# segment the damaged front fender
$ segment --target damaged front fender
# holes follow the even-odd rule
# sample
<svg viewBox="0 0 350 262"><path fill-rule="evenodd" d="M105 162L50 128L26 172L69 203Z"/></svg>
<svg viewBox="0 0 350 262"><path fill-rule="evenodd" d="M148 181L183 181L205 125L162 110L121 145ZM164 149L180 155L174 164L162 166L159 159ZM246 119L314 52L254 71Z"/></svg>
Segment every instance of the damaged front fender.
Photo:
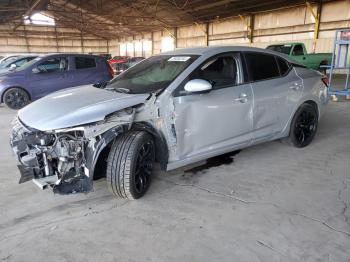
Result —
<svg viewBox="0 0 350 262"><path fill-rule="evenodd" d="M123 109L105 116L104 120L82 126L52 130L53 131L40 131L26 126L17 117L12 132L11 141L11 145L18 158L18 165L21 175L20 184L31 179L36 184L43 189L48 187L52 187L54 192L64 194L79 192L90 192L93 188L93 181L94 173L102 151L119 135L131 129L141 129L147 131L154 137L159 155L157 158L164 170L167 163L168 152L165 138L150 123L159 118L159 112L157 106L155 106L155 95L151 95L147 103Z"/></svg>
<svg viewBox="0 0 350 262"><path fill-rule="evenodd" d="M116 136L125 130L128 126L114 124L113 128L109 127L109 121L99 125L85 127L89 136L93 131L98 134L93 137L86 137L84 133L84 129L77 128L58 132L44 132L33 129L27 127L17 119L13 129L10 141L12 147L17 156L18 162L18 167L21 174L20 183L31 180L42 189L52 186L54 193L66 194L80 192L88 192L92 190L93 173L100 153ZM112 121L116 117L107 118ZM101 135L97 132L103 132ZM104 131L107 128L111 129Z"/></svg>

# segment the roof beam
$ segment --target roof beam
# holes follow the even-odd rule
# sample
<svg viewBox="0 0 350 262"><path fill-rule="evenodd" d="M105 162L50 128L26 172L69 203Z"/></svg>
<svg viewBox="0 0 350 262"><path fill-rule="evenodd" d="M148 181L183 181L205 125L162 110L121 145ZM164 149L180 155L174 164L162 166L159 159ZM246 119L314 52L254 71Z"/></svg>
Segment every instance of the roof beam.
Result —
<svg viewBox="0 0 350 262"><path fill-rule="evenodd" d="M23 18L27 16L31 16L31 15L36 8L40 5L41 5L45 2L47 2L47 0L35 0L33 4L32 5L28 7L27 11L22 15L22 19ZM15 25L12 30L14 31L24 22L22 21L16 24Z"/></svg>

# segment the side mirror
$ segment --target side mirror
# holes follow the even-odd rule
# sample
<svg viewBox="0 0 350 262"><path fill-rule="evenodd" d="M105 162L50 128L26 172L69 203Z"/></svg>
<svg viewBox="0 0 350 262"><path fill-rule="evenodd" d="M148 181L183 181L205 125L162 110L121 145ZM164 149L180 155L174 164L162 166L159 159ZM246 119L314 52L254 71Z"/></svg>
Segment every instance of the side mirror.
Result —
<svg viewBox="0 0 350 262"><path fill-rule="evenodd" d="M36 67L32 69L32 72L35 74L41 73L41 70L38 68Z"/></svg>
<svg viewBox="0 0 350 262"><path fill-rule="evenodd" d="M212 84L205 80L201 79L193 79L186 83L186 84L184 87L185 91L190 92L207 92L211 90L212 88Z"/></svg>

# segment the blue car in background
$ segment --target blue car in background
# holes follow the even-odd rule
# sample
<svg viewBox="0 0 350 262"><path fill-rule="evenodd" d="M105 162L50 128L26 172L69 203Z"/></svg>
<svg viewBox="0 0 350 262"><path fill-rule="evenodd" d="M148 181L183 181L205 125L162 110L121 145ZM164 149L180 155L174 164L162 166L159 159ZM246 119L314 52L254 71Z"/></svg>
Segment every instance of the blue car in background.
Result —
<svg viewBox="0 0 350 262"><path fill-rule="evenodd" d="M67 88L76 86L92 84L104 84L113 78L113 71L105 58L99 56L79 54L51 54L49 55L41 55L34 59L11 71L1 74L0 72L0 103L5 103L10 109L20 109L30 102L56 91Z"/></svg>

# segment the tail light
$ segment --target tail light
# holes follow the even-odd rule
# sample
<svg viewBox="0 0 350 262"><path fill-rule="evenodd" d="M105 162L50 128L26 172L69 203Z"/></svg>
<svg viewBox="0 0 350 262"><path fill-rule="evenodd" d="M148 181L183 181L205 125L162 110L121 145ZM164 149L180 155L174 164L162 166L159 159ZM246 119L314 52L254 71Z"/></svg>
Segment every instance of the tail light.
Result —
<svg viewBox="0 0 350 262"><path fill-rule="evenodd" d="M322 77L322 81L328 88L329 86L329 80L327 76L323 76L325 77Z"/></svg>
<svg viewBox="0 0 350 262"><path fill-rule="evenodd" d="M114 72L112 67L107 61L108 70L112 78L114 77Z"/></svg>

